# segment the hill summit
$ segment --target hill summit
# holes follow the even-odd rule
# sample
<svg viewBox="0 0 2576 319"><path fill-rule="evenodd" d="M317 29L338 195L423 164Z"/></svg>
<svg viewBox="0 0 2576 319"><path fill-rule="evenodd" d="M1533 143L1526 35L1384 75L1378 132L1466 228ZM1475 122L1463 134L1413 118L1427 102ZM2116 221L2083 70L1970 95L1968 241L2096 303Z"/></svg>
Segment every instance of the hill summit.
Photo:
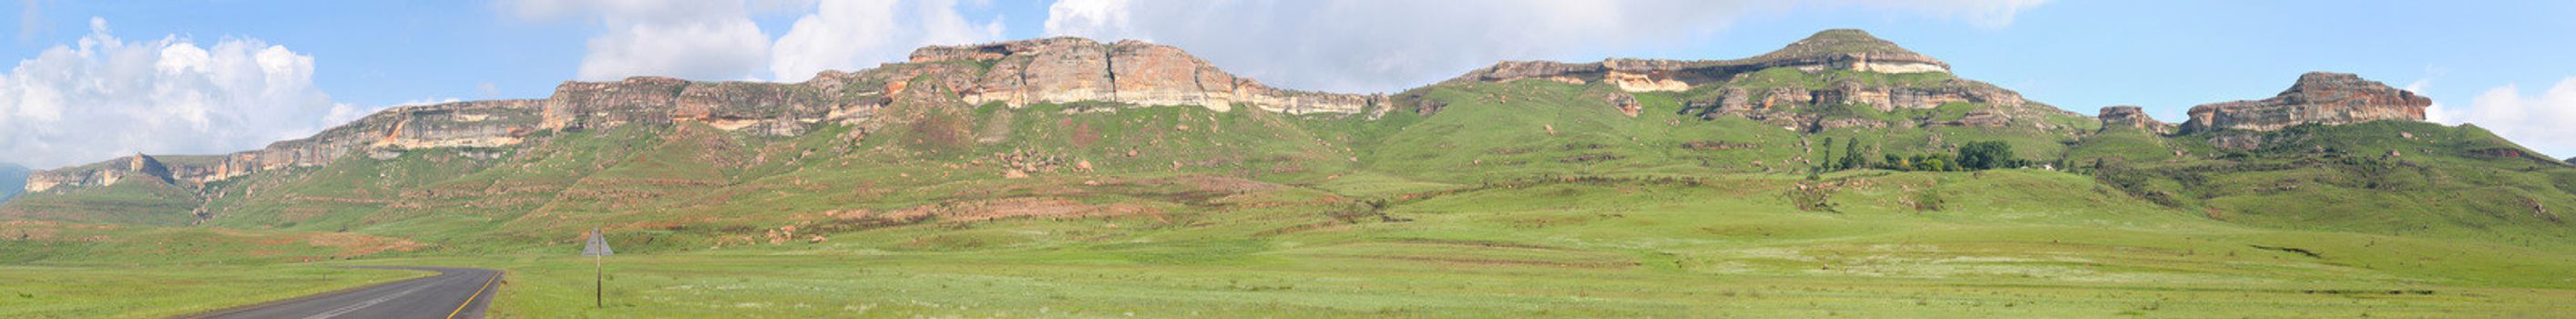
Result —
<svg viewBox="0 0 2576 319"><path fill-rule="evenodd" d="M2288 89L2271 98L2206 104L2193 107L2189 112L2191 119L2181 126L2185 132L2199 132L2223 129L2273 131L2299 124L2313 123L2328 124L2348 124L2384 120L2424 121L2426 108L2433 103L2429 98L2348 73L2313 72L2304 74Z"/></svg>
<svg viewBox="0 0 2576 319"><path fill-rule="evenodd" d="M1151 105L1194 105L1221 111L1239 103L1269 111L1295 114L1316 113L1355 113L1372 104L1383 104L1385 96L1279 90L1249 78L1236 77L1176 47L1131 40L1106 44L1079 37L1052 38L959 46L935 46L918 49L909 56L912 63L933 63L959 61L988 65L990 69L978 78L958 79L959 96L968 104L999 102L1015 107L1036 103L1067 103L1081 101L1101 101Z"/></svg>

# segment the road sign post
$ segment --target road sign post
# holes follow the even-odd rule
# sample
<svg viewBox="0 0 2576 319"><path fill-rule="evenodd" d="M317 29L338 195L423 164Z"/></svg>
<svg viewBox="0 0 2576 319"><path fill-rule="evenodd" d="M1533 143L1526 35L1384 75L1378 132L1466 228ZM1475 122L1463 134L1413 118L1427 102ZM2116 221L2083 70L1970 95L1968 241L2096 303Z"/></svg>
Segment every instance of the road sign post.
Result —
<svg viewBox="0 0 2576 319"><path fill-rule="evenodd" d="M604 240L604 234L595 228L588 236L582 256L594 257L595 275L595 307L604 309L604 256L613 255L613 251Z"/></svg>

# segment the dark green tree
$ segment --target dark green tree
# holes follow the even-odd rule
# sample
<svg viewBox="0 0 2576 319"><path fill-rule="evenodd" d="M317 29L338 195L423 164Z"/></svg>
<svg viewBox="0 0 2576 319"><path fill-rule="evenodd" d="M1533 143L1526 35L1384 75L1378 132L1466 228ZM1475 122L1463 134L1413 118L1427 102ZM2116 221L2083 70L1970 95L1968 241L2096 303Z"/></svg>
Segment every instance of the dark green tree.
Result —
<svg viewBox="0 0 2576 319"><path fill-rule="evenodd" d="M1836 144L1833 137L1825 137L1822 143L1810 148L1819 150L1820 154L1816 158L1818 163L1816 167L1829 169L1839 166L1835 162L1835 158L1831 153L1832 146Z"/></svg>
<svg viewBox="0 0 2576 319"><path fill-rule="evenodd" d="M1863 167L1866 163L1866 159L1862 154L1861 150L1858 145L1858 139L1851 139L1846 141L1845 153L1841 160L1840 166L1844 169L1857 169Z"/></svg>
<svg viewBox="0 0 2576 319"><path fill-rule="evenodd" d="M2012 164L2014 157L2011 149L2011 145L2001 141L1982 141L1978 142L1972 142L1960 148L1955 161L1961 168L1968 170L1980 170L2002 168L2007 168Z"/></svg>

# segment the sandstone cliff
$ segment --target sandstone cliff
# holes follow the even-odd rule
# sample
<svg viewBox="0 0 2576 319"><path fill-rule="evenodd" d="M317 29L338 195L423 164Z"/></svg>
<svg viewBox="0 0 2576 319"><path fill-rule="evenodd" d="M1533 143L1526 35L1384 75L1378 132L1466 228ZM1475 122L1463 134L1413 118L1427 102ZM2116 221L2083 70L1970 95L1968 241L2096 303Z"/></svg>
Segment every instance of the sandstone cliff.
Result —
<svg viewBox="0 0 2576 319"><path fill-rule="evenodd" d="M1099 101L1146 105L1185 105L1226 111L1235 105L1291 114L1383 112L1386 96L1282 90L1224 72L1176 48L1136 41L1104 44L1081 38L1066 37L976 45L921 48L910 61L850 72L826 71L803 83L697 82L661 77L639 77L607 82L565 82L545 99L476 101L391 108L304 139L277 142L260 149L223 155L163 157L185 159L165 162L141 155L104 163L32 172L24 189L33 192L113 184L137 176L149 176L192 188L261 171L318 166L355 154L383 159L398 156L408 149L513 147L537 131L606 129L626 125L667 126L691 122L746 135L795 136L827 123L879 127L878 114L886 106L964 107L993 101L1013 105ZM124 163L153 162L150 170Z"/></svg>
<svg viewBox="0 0 2576 319"><path fill-rule="evenodd" d="M1223 111L1238 103L1269 111L1296 114L1319 113L1360 113L1387 102L1385 95L1362 95L1282 90L1225 72L1175 47L1130 40L1107 44L1076 37L1054 38L963 46L942 46L919 49L910 56L911 63L966 61L990 65L990 70L957 92L969 104L1000 102L1015 107L1033 103L1063 103L1081 101L1104 101L1146 105L1192 105Z"/></svg>
<svg viewBox="0 0 2576 319"><path fill-rule="evenodd" d="M2108 130L2118 127L2133 128L2158 134L2170 134L2175 129L2175 125L2158 121L2143 112L2142 107L2122 105L2101 108L2098 118L2103 123L2102 130Z"/></svg>
<svg viewBox="0 0 2576 319"><path fill-rule="evenodd" d="M1572 63L1541 61L1512 61L1473 71L1449 81L1507 82L1528 78L1574 84L1605 83L1627 92L1683 92L1684 114L1710 118L1725 116L1741 117L1797 130L1816 131L1850 127L1933 126L2012 127L2016 120L2078 115L2024 99L2019 93L1981 82L1948 77L1949 64L1903 48L1859 30L1826 30L1768 53L1744 59L1728 60L1678 60L1610 59L1594 63ZM1974 103L1986 106L1953 120L1920 119L1908 122L1825 116L1808 111L1812 106L1867 105L1880 111L1932 109L1948 103ZM1761 71L1784 68L1808 74L1802 80L1750 79ZM1850 78L1830 74L1828 70L1890 75L1930 73L1934 76ZM2053 130L2054 126L2026 120L2030 127Z"/></svg>
<svg viewBox="0 0 2576 319"><path fill-rule="evenodd" d="M2190 119L2180 127L2185 134L2226 129L2257 131L2272 131L2301 124L2348 124L2384 120L2423 121L2425 109L2432 103L2429 98L2346 73L2312 72L2301 76L2292 87L2271 98L2197 105L2189 111Z"/></svg>
<svg viewBox="0 0 2576 319"><path fill-rule="evenodd" d="M1904 49L1860 30L1837 29L1823 31L1775 51L1749 58L1732 60L1684 60L1612 59L1591 63L1571 63L1547 61L1508 61L1470 72L1451 81L1464 80L1498 82L1534 78L1581 84L1605 80L1627 91L1683 91L1695 86L1726 80L1738 74L1779 67L1794 68L1805 71L1842 70L1889 73L1949 72L1948 63Z"/></svg>

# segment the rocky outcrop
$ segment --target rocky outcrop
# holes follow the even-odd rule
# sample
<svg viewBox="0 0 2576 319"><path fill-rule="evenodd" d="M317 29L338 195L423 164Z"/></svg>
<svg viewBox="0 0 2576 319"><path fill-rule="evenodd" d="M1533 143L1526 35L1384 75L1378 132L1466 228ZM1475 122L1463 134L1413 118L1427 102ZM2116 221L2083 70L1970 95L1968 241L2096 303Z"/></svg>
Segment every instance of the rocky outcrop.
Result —
<svg viewBox="0 0 2576 319"><path fill-rule="evenodd" d="M2423 121L2425 109L2432 103L2429 98L2346 73L2312 72L2301 76L2292 87L2271 98L2197 105L2189 111L2190 119L2180 127L2186 133L2226 130L2272 131L2302 124L2340 125L2385 120Z"/></svg>
<svg viewBox="0 0 2576 319"><path fill-rule="evenodd" d="M521 138L537 129L540 123L539 102L534 100L498 100L448 103L434 105L394 107L350 123L329 129L308 138L273 143L261 149L223 155L163 157L139 155L110 162L35 172L29 176L28 192L39 192L65 187L112 185L134 176L159 176L166 181L183 185L195 186L267 170L324 165L351 153L370 149L393 150L453 147L501 147L519 144Z"/></svg>
<svg viewBox="0 0 2576 319"><path fill-rule="evenodd" d="M1954 79L1939 85L1926 87L1870 86L1854 81L1835 82L1823 90L1813 91L1818 104L1868 104L1881 111L1890 111L1900 109L1930 109L1946 103L1962 102L2012 106L2020 106L2027 102L2018 93L1972 81Z"/></svg>
<svg viewBox="0 0 2576 319"><path fill-rule="evenodd" d="M69 171L44 171L34 172L28 175L25 190L29 193L36 193L63 187L78 187L115 185L120 183L141 181L167 183L174 181L171 169L152 156L137 154L109 162L87 165L87 170Z"/></svg>
<svg viewBox="0 0 2576 319"><path fill-rule="evenodd" d="M1081 101L1103 101L1145 105L1188 105L1223 111L1240 104L1267 111L1297 114L1322 113L1362 113L1387 103L1387 96L1311 92L1276 89L1251 79L1233 76L1177 48L1132 40L1106 44L1075 37L1054 38L962 46L936 46L916 50L909 59L914 63L961 61L990 65L987 71L957 92L969 104L996 102L1015 107L1038 103L1065 103Z"/></svg>
<svg viewBox="0 0 2576 319"><path fill-rule="evenodd" d="M1890 42L1876 38L1861 30L1838 29L1819 32L1776 51L1749 58L1732 60L1684 60L1612 59L1591 63L1572 63L1545 61L1507 61L1460 76L1452 81L1504 82L1522 79L1542 79L1573 84L1584 84L1603 80L1629 92L1662 91L1682 91L1694 86L1725 80L1737 74L1781 67L1794 68L1805 71L1844 70L1887 73L1949 72L1949 66L1944 62L1902 48Z"/></svg>
<svg viewBox="0 0 2576 319"><path fill-rule="evenodd" d="M546 99L478 101L392 108L307 138L274 143L261 149L222 155L185 157L185 161L163 161L150 171L103 163L31 173L26 188L37 191L110 184L136 176L151 176L192 187L262 171L324 165L355 153L378 159L394 159L408 149L516 146L530 133L549 130L578 131L633 125L661 126L699 124L741 134L795 137L823 124L872 125L884 108L896 105L939 107L997 102L1013 105L1102 101L1147 105L1192 105L1223 111L1237 105L1290 114L1383 112L1387 96L1282 90L1224 72L1176 48L1136 41L1104 44L1081 38L1064 37L966 46L927 47L914 52L912 63L895 63L856 72L826 71L803 83L730 82L696 82L664 77L638 77L606 82L564 82Z"/></svg>
<svg viewBox="0 0 2576 319"><path fill-rule="evenodd" d="M1952 79L1926 86L1873 86L1854 81L1838 81L1815 90L1792 87L1721 87L1711 96L1683 101L1682 114L1712 119L1722 116L1741 117L1793 129L1816 131L1847 127L1879 128L1899 124L1876 120L1834 119L1804 112L1812 107L1834 105L1868 105L1880 111L1935 108L1948 103L1979 103L1992 108L1968 112L1962 119L1944 121L1921 119L1903 126L1936 126L2000 127L2012 125L2013 119L2066 112L2052 107L2030 102L2014 92L1976 81Z"/></svg>
<svg viewBox="0 0 2576 319"><path fill-rule="evenodd" d="M2099 112L2098 119L2103 123L2102 130L2108 130L2118 127L2132 128L2159 134L2170 134L2174 128L2174 125L2158 121L2143 112L2142 107L2136 106L2119 105L2104 107Z"/></svg>
<svg viewBox="0 0 2576 319"><path fill-rule="evenodd" d="M1684 101L1683 114L1705 117L1736 116L1797 130L1823 130L1847 127L1927 126L1932 125L1992 127L2011 126L2013 119L2040 112L2065 113L2052 107L2038 106L2015 92L1984 83L1964 79L1896 80L1839 77L1820 87L1749 85L1739 82L1753 72L1786 67L1811 74L1833 70L1891 74L1902 73L1949 72L1947 63L1902 48L1858 30L1826 30L1769 53L1740 60L1681 60L1609 59L1591 64L1542 61L1507 61L1468 73L1449 81L1500 82L1533 79L1580 85L1602 83L1629 92L1680 92L1707 85L1722 85L1711 94L1698 94ZM1979 103L2001 110L1970 114L1964 119L1941 121L1922 119L1908 123L1846 118L1828 118L1800 113L1814 105L1867 105L1882 111L1935 108L1948 103Z"/></svg>

